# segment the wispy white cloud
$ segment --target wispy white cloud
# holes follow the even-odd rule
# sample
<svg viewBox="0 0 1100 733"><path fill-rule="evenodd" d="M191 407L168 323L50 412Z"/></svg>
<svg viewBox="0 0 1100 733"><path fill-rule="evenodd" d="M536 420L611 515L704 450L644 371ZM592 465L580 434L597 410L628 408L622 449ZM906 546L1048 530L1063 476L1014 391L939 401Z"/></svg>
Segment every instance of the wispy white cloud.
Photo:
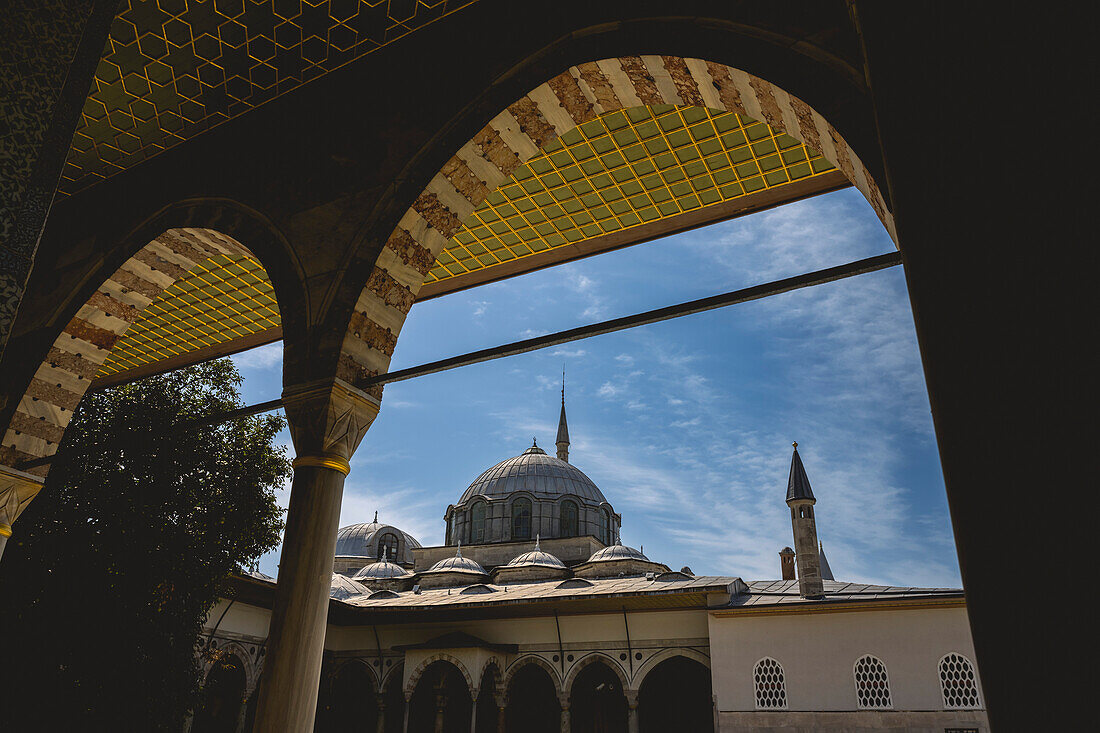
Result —
<svg viewBox="0 0 1100 733"><path fill-rule="evenodd" d="M282 364L283 348L282 342L278 341L235 354L230 357L238 370L264 370L281 369Z"/></svg>

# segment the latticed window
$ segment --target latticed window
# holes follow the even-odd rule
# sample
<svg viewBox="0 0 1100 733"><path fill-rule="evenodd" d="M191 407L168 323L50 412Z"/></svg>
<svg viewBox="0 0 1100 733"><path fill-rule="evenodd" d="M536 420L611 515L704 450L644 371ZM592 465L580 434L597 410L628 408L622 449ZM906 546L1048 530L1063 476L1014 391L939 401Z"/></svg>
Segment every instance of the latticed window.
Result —
<svg viewBox="0 0 1100 733"><path fill-rule="evenodd" d="M512 539L531 539L531 527L532 505L530 500L526 498L520 497L513 502L512 507Z"/></svg>
<svg viewBox="0 0 1100 733"><path fill-rule="evenodd" d="M485 536L486 505L480 502L473 505L471 512L470 542L473 544L480 544L484 542Z"/></svg>
<svg viewBox="0 0 1100 733"><path fill-rule="evenodd" d="M980 708L980 703L974 666L969 659L960 654L952 652L944 656L939 662L939 671L945 708L950 709L971 709Z"/></svg>
<svg viewBox="0 0 1100 733"><path fill-rule="evenodd" d="M886 667L882 661L873 655L865 655L855 662L854 673L858 707L862 709L888 709L892 707L892 701Z"/></svg>
<svg viewBox="0 0 1100 733"><path fill-rule="evenodd" d="M577 535L578 529L578 512L577 505L573 502L567 500L561 504L560 517L560 533L562 537L573 537Z"/></svg>
<svg viewBox="0 0 1100 733"><path fill-rule="evenodd" d="M399 544L397 536L392 533L385 533L379 540L377 549L379 558L382 558L384 551L387 558L392 561L396 561Z"/></svg>
<svg viewBox="0 0 1100 733"><path fill-rule="evenodd" d="M755 664L753 676L757 709L787 709L787 701L784 670L779 662L769 657L765 657Z"/></svg>

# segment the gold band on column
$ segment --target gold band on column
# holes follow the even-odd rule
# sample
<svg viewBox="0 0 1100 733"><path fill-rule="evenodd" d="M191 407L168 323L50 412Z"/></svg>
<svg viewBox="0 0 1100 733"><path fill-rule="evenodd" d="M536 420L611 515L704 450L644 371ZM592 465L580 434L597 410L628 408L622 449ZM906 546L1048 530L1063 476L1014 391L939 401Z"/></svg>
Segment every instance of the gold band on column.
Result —
<svg viewBox="0 0 1100 733"><path fill-rule="evenodd" d="M326 468L338 471L342 473L346 476L350 473L350 465L348 461L340 456L332 455L323 455L319 456L299 456L293 460L292 465L295 469L302 467L313 467Z"/></svg>
<svg viewBox="0 0 1100 733"><path fill-rule="evenodd" d="M11 526L5 523L0 523L0 536L5 537L12 537L12 530Z"/></svg>

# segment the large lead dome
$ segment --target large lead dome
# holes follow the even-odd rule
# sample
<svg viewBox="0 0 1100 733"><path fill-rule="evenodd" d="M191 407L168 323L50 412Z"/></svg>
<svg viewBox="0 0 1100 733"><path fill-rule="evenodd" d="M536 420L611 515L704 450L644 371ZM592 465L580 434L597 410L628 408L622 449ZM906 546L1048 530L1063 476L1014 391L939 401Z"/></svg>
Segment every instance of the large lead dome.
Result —
<svg viewBox="0 0 1100 733"><path fill-rule="evenodd" d="M573 465L547 454L536 445L529 448L521 455L502 461L485 471L468 487L457 504L464 505L479 495L489 499L502 499L518 491L530 492L538 498L553 499L566 494L572 494L594 505L606 504L606 499L594 482Z"/></svg>

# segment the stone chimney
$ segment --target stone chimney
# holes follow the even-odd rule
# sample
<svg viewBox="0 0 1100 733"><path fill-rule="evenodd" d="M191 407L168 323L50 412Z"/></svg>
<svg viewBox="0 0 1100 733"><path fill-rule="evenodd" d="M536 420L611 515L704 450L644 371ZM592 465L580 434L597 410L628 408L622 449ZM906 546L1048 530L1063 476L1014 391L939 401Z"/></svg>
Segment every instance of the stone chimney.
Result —
<svg viewBox="0 0 1100 733"><path fill-rule="evenodd" d="M795 551L789 547L785 547L779 552L781 568L781 578L784 580L792 580L796 579L795 564Z"/></svg>

